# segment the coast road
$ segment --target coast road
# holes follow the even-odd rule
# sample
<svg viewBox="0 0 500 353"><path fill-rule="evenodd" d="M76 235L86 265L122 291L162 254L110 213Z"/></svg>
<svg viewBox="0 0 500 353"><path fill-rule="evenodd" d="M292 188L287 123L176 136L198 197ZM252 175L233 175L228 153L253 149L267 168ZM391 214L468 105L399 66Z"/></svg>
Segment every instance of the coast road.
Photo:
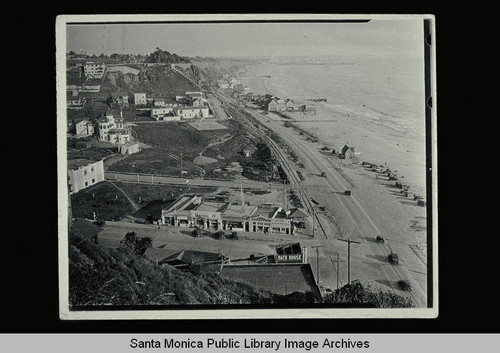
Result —
<svg viewBox="0 0 500 353"><path fill-rule="evenodd" d="M409 211L384 187L373 182L374 177L367 174L361 166L352 164L341 167L333 158L320 152L320 146L307 140L292 128L287 128L280 122L273 121L253 110L247 110L266 127L275 132L297 156L304 166L306 177L299 187L319 204L326 205L335 232L319 232L323 238L322 249L327 261L323 264L327 272L332 272L337 254L346 260L347 244L339 239L349 239L362 243L351 245L351 268L352 278L371 282L383 287L387 287L404 296L409 294L398 287L398 280L409 280L413 288L410 295L418 307L425 307L427 303L427 267L410 246L415 244L414 234L407 231L409 220L414 210ZM393 251L399 254L401 260L399 265L394 265L388 262L388 255ZM375 237L382 234L387 241L383 244L377 243ZM353 192L351 196L343 195L347 188ZM293 162L288 161L292 168L299 168ZM417 210L417 215L425 215L422 210ZM319 176L323 171L327 177ZM345 279L345 274L341 274Z"/></svg>

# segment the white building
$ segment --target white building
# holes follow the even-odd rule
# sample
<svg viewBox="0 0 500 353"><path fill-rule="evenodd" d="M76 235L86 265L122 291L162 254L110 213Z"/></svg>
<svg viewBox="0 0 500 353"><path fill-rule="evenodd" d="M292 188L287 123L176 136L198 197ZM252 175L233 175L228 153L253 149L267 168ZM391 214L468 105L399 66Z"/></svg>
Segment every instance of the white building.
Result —
<svg viewBox="0 0 500 353"><path fill-rule="evenodd" d="M77 159L73 160L68 160L68 168L67 172L68 176L68 181L70 188L70 193L75 193L83 189L93 185L99 182L104 180L104 168L102 160L96 162L91 160L83 159Z"/></svg>
<svg viewBox="0 0 500 353"><path fill-rule="evenodd" d="M204 118L210 117L209 116L209 111L208 107L203 105L204 106L193 106L177 107L174 109L175 115L180 117L180 119Z"/></svg>
<svg viewBox="0 0 500 353"><path fill-rule="evenodd" d="M129 142L131 143L124 144L119 146L118 149L121 154L131 154L136 153L140 151L140 147L139 142Z"/></svg>
<svg viewBox="0 0 500 353"><path fill-rule="evenodd" d="M115 117L108 112L97 120L97 135L99 140L109 142L116 144L125 144L131 142L131 132L129 129L125 128L123 123L124 119L120 116Z"/></svg>
<svg viewBox="0 0 500 353"><path fill-rule="evenodd" d="M180 117L176 115L175 109L179 107L178 105L169 105L168 107L158 108L152 108L151 111L151 118L152 118L158 121L176 121L180 120Z"/></svg>
<svg viewBox="0 0 500 353"><path fill-rule="evenodd" d="M84 65L84 73L85 77L90 78L101 78L104 76L105 68L105 64L100 62L86 62Z"/></svg>
<svg viewBox="0 0 500 353"><path fill-rule="evenodd" d="M154 107L165 107L167 104L164 98L158 97L160 98L155 98L153 99L153 103Z"/></svg>
<svg viewBox="0 0 500 353"><path fill-rule="evenodd" d="M92 121L85 119L80 121L75 124L75 131L76 137L88 137L94 135L95 131Z"/></svg>
<svg viewBox="0 0 500 353"><path fill-rule="evenodd" d="M162 118L168 115L173 115L174 109L175 107L173 106L169 106L171 107L152 108L151 111L151 118L152 118L158 121Z"/></svg>
<svg viewBox="0 0 500 353"><path fill-rule="evenodd" d="M146 94L144 93L134 93L134 104L137 105L146 105L147 103Z"/></svg>

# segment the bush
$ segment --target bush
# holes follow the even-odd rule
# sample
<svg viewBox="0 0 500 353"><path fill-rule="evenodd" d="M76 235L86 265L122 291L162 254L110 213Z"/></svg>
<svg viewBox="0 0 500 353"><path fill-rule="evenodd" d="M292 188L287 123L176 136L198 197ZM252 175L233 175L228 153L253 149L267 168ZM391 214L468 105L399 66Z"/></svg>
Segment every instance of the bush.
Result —
<svg viewBox="0 0 500 353"><path fill-rule="evenodd" d="M328 295L324 299L324 303L339 304L344 304L348 303L353 305L360 304L372 305L378 308L410 308L414 306L411 298L406 298L389 291L385 291L378 289L366 288L360 283L354 283L352 284L348 284Z"/></svg>

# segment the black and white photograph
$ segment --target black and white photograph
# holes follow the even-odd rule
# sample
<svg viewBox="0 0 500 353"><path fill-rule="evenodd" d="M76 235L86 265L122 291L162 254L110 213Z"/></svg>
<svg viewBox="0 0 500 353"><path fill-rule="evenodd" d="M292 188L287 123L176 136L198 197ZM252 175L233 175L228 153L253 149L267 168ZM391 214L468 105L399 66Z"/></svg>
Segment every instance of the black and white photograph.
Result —
<svg viewBox="0 0 500 353"><path fill-rule="evenodd" d="M142 15L59 15L56 22L57 111L57 161L60 319L78 320L133 319L362 318L433 318L438 317L437 172L434 16L430 15L227 14L183 15Z"/></svg>

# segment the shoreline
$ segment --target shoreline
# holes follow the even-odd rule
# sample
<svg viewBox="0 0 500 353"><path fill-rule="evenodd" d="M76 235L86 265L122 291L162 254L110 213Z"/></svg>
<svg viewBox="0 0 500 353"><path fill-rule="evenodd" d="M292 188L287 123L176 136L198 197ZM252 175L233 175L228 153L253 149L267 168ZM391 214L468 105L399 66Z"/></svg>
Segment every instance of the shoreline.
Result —
<svg viewBox="0 0 500 353"><path fill-rule="evenodd" d="M377 112L376 108L349 106L327 102L312 102L316 107L316 114L289 113L298 127L316 136L321 143L337 150L341 149L344 144L355 147L359 160L376 164L384 164L401 178L400 182L410 185L410 190L425 197L426 193L426 174L425 133L421 135L409 130L403 125L388 119L382 120L374 114L370 114L370 109ZM249 73L242 83L248 86L253 93L260 94L270 94L279 96L277 91L270 82L270 78ZM425 122L423 118L421 123L416 121L409 121L410 124L417 126L422 125L418 130L425 131ZM379 111L379 114L391 116L391 114ZM295 95L289 93L290 98Z"/></svg>

